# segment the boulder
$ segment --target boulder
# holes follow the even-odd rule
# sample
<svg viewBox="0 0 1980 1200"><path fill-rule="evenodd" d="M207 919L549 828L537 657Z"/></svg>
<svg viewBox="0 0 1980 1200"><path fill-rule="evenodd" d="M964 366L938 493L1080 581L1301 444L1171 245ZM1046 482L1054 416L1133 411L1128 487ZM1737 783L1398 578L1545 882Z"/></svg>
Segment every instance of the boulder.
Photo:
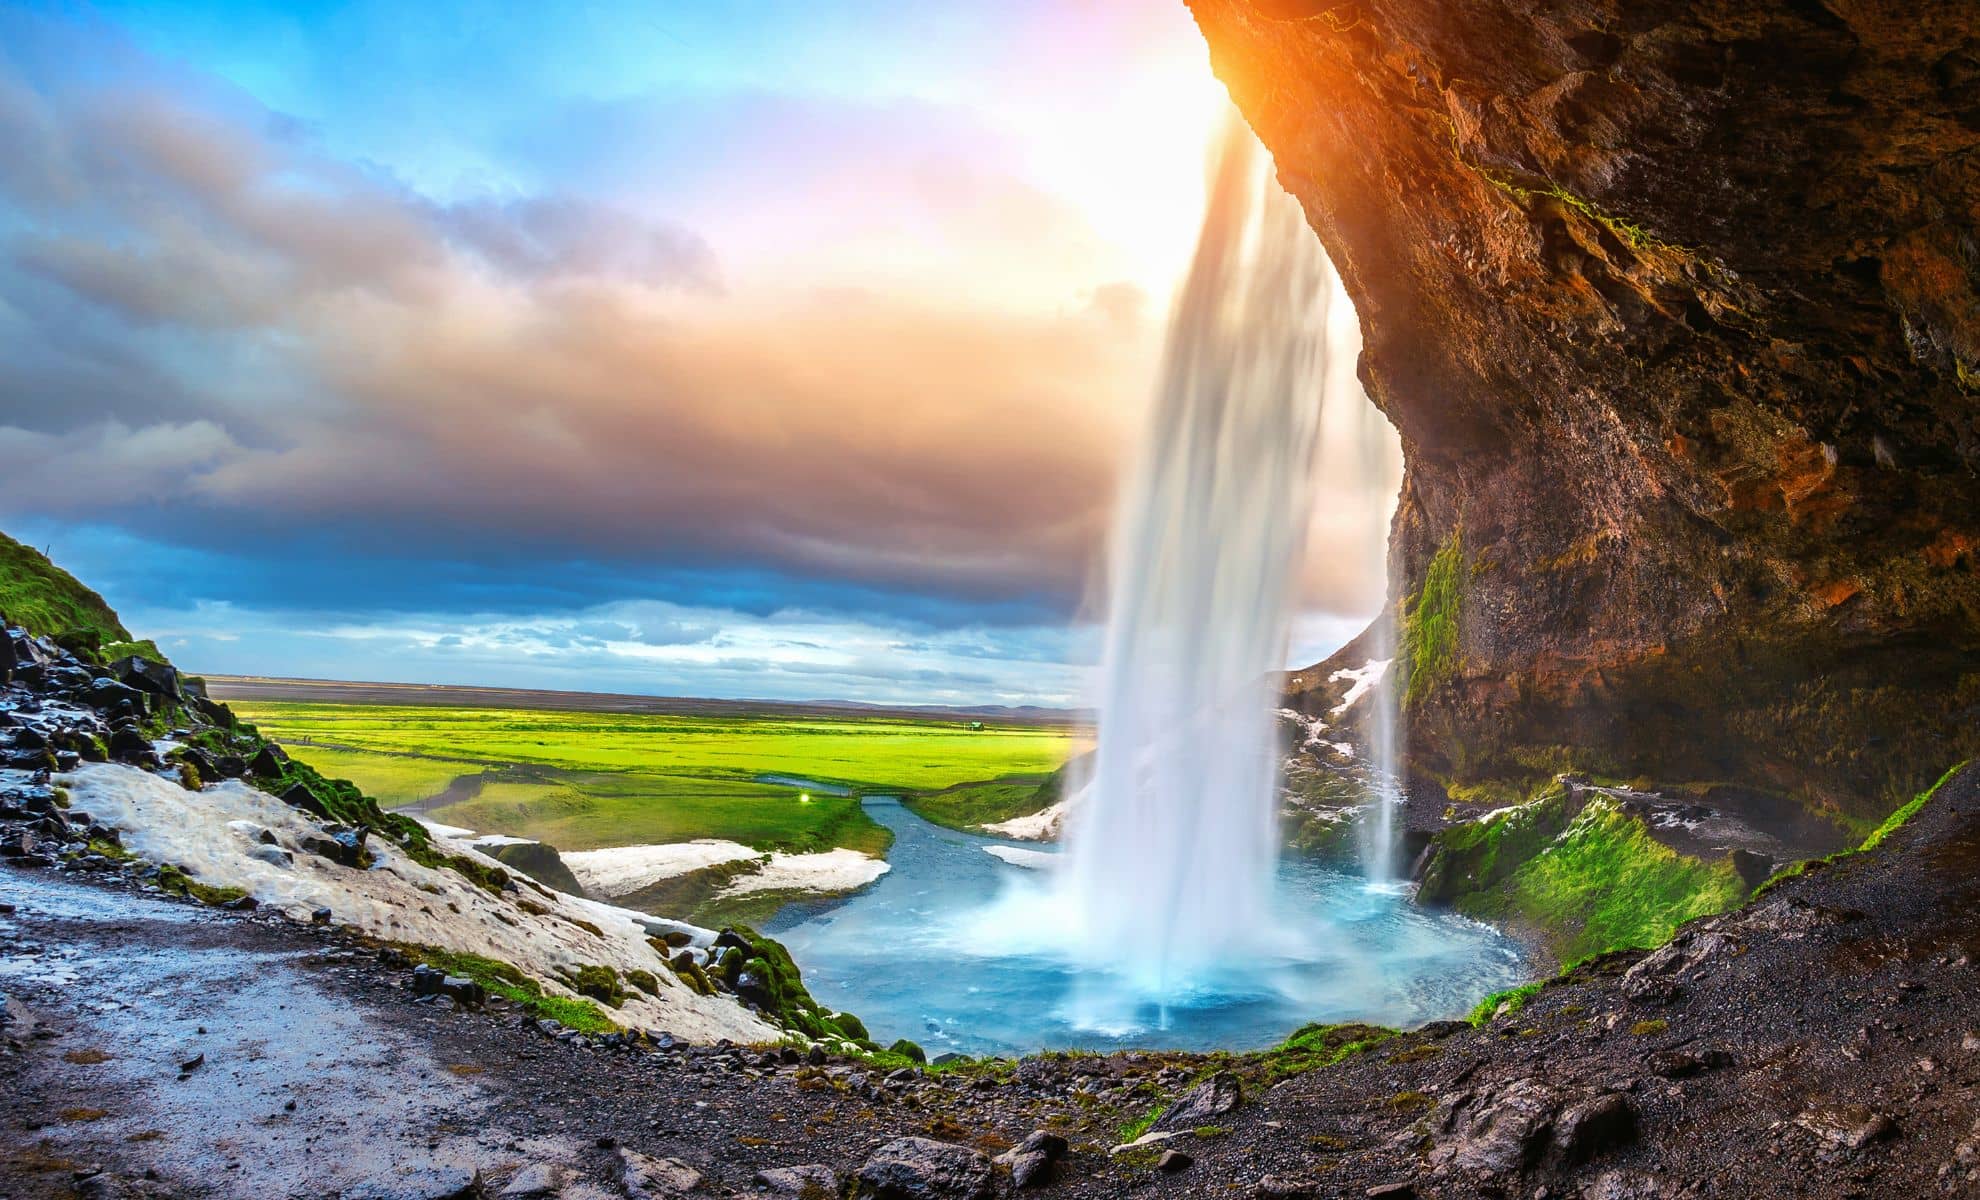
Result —
<svg viewBox="0 0 1980 1200"><path fill-rule="evenodd" d="M1604 1093L1570 1105L1562 1110L1554 1122L1551 1151L1559 1161L1571 1165L1583 1163L1605 1150L1627 1143L1635 1138L1637 1130L1636 1112L1627 1097L1618 1093Z"/></svg>
<svg viewBox="0 0 1980 1200"><path fill-rule="evenodd" d="M1800 940L1815 930L1841 925L1856 919L1861 915L1814 904L1794 897L1784 897L1753 909L1744 915L1741 923L1750 928L1776 934L1788 941Z"/></svg>
<svg viewBox="0 0 1980 1200"><path fill-rule="evenodd" d="M1895 1123L1886 1115L1859 1104L1847 1103L1815 1103L1794 1118L1794 1124L1812 1134L1829 1148L1854 1151L1894 1135L1897 1130Z"/></svg>
<svg viewBox="0 0 1980 1200"><path fill-rule="evenodd" d="M838 1194L838 1181L834 1171L817 1163L796 1166L775 1168L758 1171L752 1179L753 1186L760 1193L772 1196L797 1198L797 1200L825 1200Z"/></svg>
<svg viewBox="0 0 1980 1200"><path fill-rule="evenodd" d="M880 1200L987 1200L992 1195L993 1167L989 1157L970 1148L913 1136L894 1139L875 1150L857 1172L855 1195Z"/></svg>
<svg viewBox="0 0 1980 1200"><path fill-rule="evenodd" d="M485 988L478 982L468 977L449 975L441 980L441 992L463 1008L478 1009L485 1005L487 996Z"/></svg>
<svg viewBox="0 0 1980 1200"><path fill-rule="evenodd" d="M550 1163L535 1163L526 1166L517 1172L498 1194L504 1200L549 1200L562 1192L568 1173L564 1167Z"/></svg>
<svg viewBox="0 0 1980 1200"><path fill-rule="evenodd" d="M669 1200L686 1195L700 1186L702 1179L700 1172L676 1159L651 1157L621 1147L617 1150L620 1183L629 1200Z"/></svg>
<svg viewBox="0 0 1980 1200"><path fill-rule="evenodd" d="M122 762L145 762L156 758L151 741L132 725L122 725L113 730L106 745L112 759Z"/></svg>
<svg viewBox="0 0 1980 1200"><path fill-rule="evenodd" d="M321 835L306 835L300 839L299 846L305 852L315 854L347 867L360 870L370 865L370 857L365 847L367 830L361 827L354 829L334 827Z"/></svg>
<svg viewBox="0 0 1980 1200"><path fill-rule="evenodd" d="M1068 1143L1062 1136L1040 1129L1030 1134L1017 1146L997 1157L994 1161L1009 1170L1013 1187L1020 1189L1042 1185L1048 1181L1052 1166L1067 1153Z"/></svg>
<svg viewBox="0 0 1980 1200"><path fill-rule="evenodd" d="M196 747L184 747L174 752L171 757L193 767L201 781L215 781L223 777L218 762L212 755Z"/></svg>
<svg viewBox="0 0 1980 1200"><path fill-rule="evenodd" d="M445 973L427 964L420 964L414 968L409 986L415 996L429 996L442 994Z"/></svg>
<svg viewBox="0 0 1980 1200"><path fill-rule="evenodd" d="M145 706L144 694L136 689L109 677L105 676L90 680L81 692L83 700L92 707L105 712L125 706L141 712Z"/></svg>
<svg viewBox="0 0 1980 1200"><path fill-rule="evenodd" d="M482 852L548 887L573 896L585 897L584 890L554 847L540 842L519 843L478 847Z"/></svg>
<svg viewBox="0 0 1980 1200"><path fill-rule="evenodd" d="M136 655L114 661L109 667L110 672L117 680L134 689L163 697L177 699L181 694L180 677L176 667Z"/></svg>
<svg viewBox="0 0 1980 1200"><path fill-rule="evenodd" d="M1682 1079L1731 1065L1733 1060L1729 1053L1716 1047L1697 1050L1667 1050L1654 1053L1646 1060L1650 1072L1662 1078Z"/></svg>
<svg viewBox="0 0 1980 1200"><path fill-rule="evenodd" d="M289 806L309 813L321 819L330 819L331 815L328 809L316 795L303 783L297 782L282 792L279 798Z"/></svg>
<svg viewBox="0 0 1980 1200"><path fill-rule="evenodd" d="M1620 988L1629 999L1642 1002L1665 1002L1675 997L1682 977L1703 968L1708 964L1729 958L1738 948L1738 941L1730 935L1719 931L1686 930L1681 932L1671 941L1638 962L1625 973Z"/></svg>
<svg viewBox="0 0 1980 1200"><path fill-rule="evenodd" d="M288 754L277 744L272 742L266 742L249 762L248 769L254 775L265 778L278 777L283 773L289 760Z"/></svg>
<svg viewBox="0 0 1980 1200"><path fill-rule="evenodd" d="M1237 1108L1243 1099L1241 1085L1236 1075L1229 1072L1220 1072L1198 1085L1159 1117L1150 1128L1152 1132L1182 1132L1213 1123L1213 1119L1221 1116Z"/></svg>
<svg viewBox="0 0 1980 1200"><path fill-rule="evenodd" d="M1493 1094L1478 1095L1462 1092L1448 1101L1436 1124L1443 1132L1429 1154L1432 1167L1451 1168L1493 1176L1519 1171L1538 1158L1546 1143L1559 1097L1553 1090L1532 1079L1520 1079Z"/></svg>
<svg viewBox="0 0 1980 1200"><path fill-rule="evenodd" d="M751 970L744 970L738 975L734 986L737 997L745 1002L760 1009L768 1009L774 1005L774 996L770 989L768 982L761 974Z"/></svg>
<svg viewBox="0 0 1980 1200"><path fill-rule="evenodd" d="M1194 1157L1185 1152L1171 1149L1165 1150L1157 1160L1156 1167L1161 1172L1171 1174L1185 1170L1194 1164Z"/></svg>

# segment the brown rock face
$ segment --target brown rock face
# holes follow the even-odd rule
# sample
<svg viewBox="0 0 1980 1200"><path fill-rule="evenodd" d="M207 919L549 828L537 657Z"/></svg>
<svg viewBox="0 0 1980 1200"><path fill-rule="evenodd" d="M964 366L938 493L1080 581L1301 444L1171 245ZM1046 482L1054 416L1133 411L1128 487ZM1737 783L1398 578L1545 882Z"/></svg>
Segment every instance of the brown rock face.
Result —
<svg viewBox="0 0 1980 1200"><path fill-rule="evenodd" d="M1191 0L1214 61L1346 278L1365 327L1364 383L1401 433L1409 465L1391 546L1397 605L1410 619L1408 725L1413 766L1446 782L1520 781L1568 767L1673 783L1719 782L1868 820L1980 747L1980 21L1970 0L1612 0Z"/></svg>

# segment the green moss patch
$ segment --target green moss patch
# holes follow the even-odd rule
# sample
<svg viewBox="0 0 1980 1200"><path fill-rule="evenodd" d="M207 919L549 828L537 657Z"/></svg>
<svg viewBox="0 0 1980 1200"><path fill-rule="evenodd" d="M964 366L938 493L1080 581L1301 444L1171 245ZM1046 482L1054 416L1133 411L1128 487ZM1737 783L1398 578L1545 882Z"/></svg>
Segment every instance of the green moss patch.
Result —
<svg viewBox="0 0 1980 1200"><path fill-rule="evenodd" d="M747 972L756 985L752 993L769 1019L790 1031L810 1039L850 1042L869 1054L880 1054L880 1048L872 1042L863 1024L853 1014L831 1011L818 1004L806 989L798 967L779 943L746 926L733 926L732 933L749 944L749 953L734 945L727 948L712 971L734 989Z"/></svg>
<svg viewBox="0 0 1980 1200"><path fill-rule="evenodd" d="M1607 797L1596 797L1552 844L1518 867L1504 887L1469 897L1459 904L1460 911L1489 920L1518 920L1552 932L1563 961L1573 961L1618 949L1661 946L1687 920L1729 909L1745 899L1749 891L1729 862L1706 863L1680 854L1653 839L1644 824Z"/></svg>
<svg viewBox="0 0 1980 1200"><path fill-rule="evenodd" d="M566 971L563 982L581 995L597 1000L614 1008L621 1007L626 999L626 992L617 972L608 966L593 964L581 964L576 968Z"/></svg>
<svg viewBox="0 0 1980 1200"><path fill-rule="evenodd" d="M1448 541L1433 555L1426 568L1423 583L1416 596L1406 604L1402 616L1401 657L1407 672L1402 701L1405 707L1415 703L1455 675L1457 664L1458 623L1461 607L1464 558L1461 533L1454 531Z"/></svg>
<svg viewBox="0 0 1980 1200"><path fill-rule="evenodd" d="M1493 922L1517 924L1543 932L1562 961L1572 962L1614 950L1660 946L1685 920L1730 909L1747 897L1747 889L1728 860L1708 863L1679 853L1657 841L1642 822L1609 797L1598 795L1582 800L1557 785L1527 804L1442 831L1436 836L1419 895L1428 902L1449 904L1465 914Z"/></svg>
<svg viewBox="0 0 1980 1200"><path fill-rule="evenodd" d="M156 882L164 890L173 894L187 897L212 906L219 906L242 899L248 893L237 887L218 887L201 883L179 868L169 864L160 867Z"/></svg>
<svg viewBox="0 0 1980 1200"><path fill-rule="evenodd" d="M1545 981L1537 981L1496 992L1482 1000L1465 1018L1474 1026L1484 1025L1500 1015L1510 1015L1519 1011L1545 986Z"/></svg>
<svg viewBox="0 0 1980 1200"><path fill-rule="evenodd" d="M1256 1065L1260 1066L1268 1083L1337 1064L1349 1057L1375 1048L1399 1036L1396 1030L1358 1023L1340 1024L1310 1024L1298 1030L1277 1047L1256 1056Z"/></svg>
<svg viewBox="0 0 1980 1200"><path fill-rule="evenodd" d="M469 978L480 984L491 995L502 996L538 1018L552 1019L578 1032L600 1034L614 1032L619 1028L591 1001L545 994L539 983L511 964L479 955L401 943L396 947L415 962L427 964L448 974Z"/></svg>

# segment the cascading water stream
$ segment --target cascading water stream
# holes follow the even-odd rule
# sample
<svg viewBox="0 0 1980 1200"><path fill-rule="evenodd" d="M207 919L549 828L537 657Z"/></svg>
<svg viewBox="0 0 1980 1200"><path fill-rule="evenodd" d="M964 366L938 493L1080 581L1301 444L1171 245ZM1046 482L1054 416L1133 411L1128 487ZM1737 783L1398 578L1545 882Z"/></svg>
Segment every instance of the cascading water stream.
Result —
<svg viewBox="0 0 1980 1200"><path fill-rule="evenodd" d="M1311 502L1313 454L1329 372L1328 308L1337 288L1330 261L1248 130L1234 117L1222 141L1199 245L1174 314L1147 439L1120 509L1112 548L1109 616L1098 701L1098 741L1083 799L1069 816L1064 887L1087 953L1159 995L1173 991L1271 925L1280 763L1274 715Z"/></svg>
<svg viewBox="0 0 1980 1200"><path fill-rule="evenodd" d="M1330 558L1308 582L1381 579L1381 565L1352 550L1391 511L1400 449L1355 379L1359 327L1332 265L1249 133L1235 117L1222 143L1199 247L1174 315L1145 445L1122 501L1111 554L1111 607L1099 694L1099 738L1087 776L1067 799L1063 853L935 828L896 803L869 796L866 811L896 834L887 875L840 906L782 914L772 924L821 1000L861 1013L881 1040L897 1037L972 1054L1147 1045L1228 1050L1273 1045L1307 1021L1366 1021L1399 1026L1466 1012L1485 995L1526 977L1515 944L1477 923L1408 904L1390 888L1395 734L1388 658L1380 630L1355 672L1354 701L1309 732L1326 741L1354 740L1371 754L1375 788L1362 812L1365 881L1313 861L1277 861L1281 752L1278 697L1308 525L1324 521Z"/></svg>

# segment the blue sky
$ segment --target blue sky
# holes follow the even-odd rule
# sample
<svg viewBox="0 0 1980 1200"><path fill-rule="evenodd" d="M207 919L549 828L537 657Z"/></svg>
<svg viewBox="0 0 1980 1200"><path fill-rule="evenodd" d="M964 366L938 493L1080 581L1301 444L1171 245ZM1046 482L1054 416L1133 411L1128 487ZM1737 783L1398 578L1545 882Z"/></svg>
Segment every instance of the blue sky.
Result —
<svg viewBox="0 0 1980 1200"><path fill-rule="evenodd" d="M0 484L0 527L55 554L193 670L711 695L956 702L1073 703L1093 641L1084 624L1115 480L1148 391L1170 291L1195 236L1206 142L1223 100L1181 4L986 2L922 4L0 4ZM1365 572L1330 572L1316 582L1296 659L1352 633L1373 594Z"/></svg>

